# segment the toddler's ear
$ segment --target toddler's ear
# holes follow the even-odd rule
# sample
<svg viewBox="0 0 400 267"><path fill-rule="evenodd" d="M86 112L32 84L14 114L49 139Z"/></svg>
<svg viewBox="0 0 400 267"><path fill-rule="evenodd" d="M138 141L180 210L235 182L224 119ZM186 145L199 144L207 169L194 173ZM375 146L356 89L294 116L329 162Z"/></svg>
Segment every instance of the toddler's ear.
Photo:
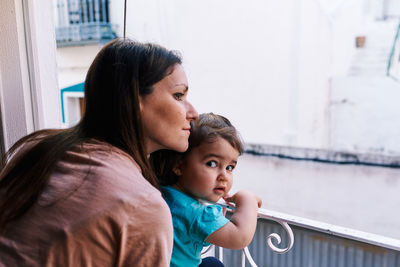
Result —
<svg viewBox="0 0 400 267"><path fill-rule="evenodd" d="M179 161L174 167L172 170L173 171L175 175L180 176L182 175L181 167L182 161Z"/></svg>

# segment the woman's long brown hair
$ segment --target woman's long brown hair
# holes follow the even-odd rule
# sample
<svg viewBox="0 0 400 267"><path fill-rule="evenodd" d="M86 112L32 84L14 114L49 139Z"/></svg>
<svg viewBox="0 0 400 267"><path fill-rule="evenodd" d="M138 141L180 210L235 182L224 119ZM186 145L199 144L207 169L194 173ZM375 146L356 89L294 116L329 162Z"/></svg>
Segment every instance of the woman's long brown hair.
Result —
<svg viewBox="0 0 400 267"><path fill-rule="evenodd" d="M148 43L144 44L126 39L116 39L103 47L91 65L87 74L85 82L85 112L83 117L77 125L71 128L59 130L43 130L35 132L20 139L6 154L2 161L0 177L0 232L10 222L21 217L33 206L48 183L52 172L57 164L68 150L91 139L95 139L106 142L128 153L140 166L143 175L154 187L159 188L158 182L150 166L145 148L142 122L139 107L139 96L144 96L152 93L152 86L167 75L171 67L182 62L179 55L160 46Z"/></svg>

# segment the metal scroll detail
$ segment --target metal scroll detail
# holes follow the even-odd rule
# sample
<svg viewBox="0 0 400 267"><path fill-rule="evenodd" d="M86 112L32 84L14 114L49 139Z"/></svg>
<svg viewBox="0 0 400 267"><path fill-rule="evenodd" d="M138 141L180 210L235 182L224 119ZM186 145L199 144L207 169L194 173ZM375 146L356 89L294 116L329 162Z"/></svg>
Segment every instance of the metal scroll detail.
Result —
<svg viewBox="0 0 400 267"><path fill-rule="evenodd" d="M279 248L275 245L274 245L273 241L277 244L281 244L281 238L277 233L273 233L268 236L267 239L267 244L270 249L275 252L281 254L283 254L287 252L293 247L294 241L294 236L293 232L291 228L286 221L281 220L273 216L270 216L266 214L267 213L260 211L262 212L258 212L258 218L261 218L274 221L280 224L285 230L288 236L288 246L285 248Z"/></svg>
<svg viewBox="0 0 400 267"><path fill-rule="evenodd" d="M294 241L294 235L292 230L288 224L288 223L277 220L273 220L279 223L286 231L288 235L289 244L288 245L286 248L279 248L274 245L272 241L273 240L278 244L282 243L281 242L281 238L278 234L274 233L270 234L267 238L267 244L270 248L272 250L277 253L282 254L286 253L287 252L293 247Z"/></svg>
<svg viewBox="0 0 400 267"><path fill-rule="evenodd" d="M277 233L273 233L268 236L267 239L267 244L270 249L275 252L281 254L283 254L287 252L293 247L294 241L294 235L292 230L288 223L271 217L261 213L258 213L258 217L267 219L272 220L280 224L285 230L287 232L289 244L286 248L280 248L276 246L273 242L280 244L281 242L281 237ZM242 258L242 266L245 266L245 258L248 260L249 264L253 267L257 267L257 266L250 253L247 246L243 249Z"/></svg>
<svg viewBox="0 0 400 267"><path fill-rule="evenodd" d="M283 254L289 251L293 247L294 243L294 236L293 232L291 228L285 219L280 220L282 216L272 215L266 215L270 214L264 210L260 209L258 213L258 218L270 220L274 221L280 224L285 230L287 234L288 238L288 246L285 248L279 248L274 244L275 242L278 246L281 242L281 236L276 233L270 234L267 238L267 244L270 249L276 253ZM252 267L257 267L257 266L250 253L248 247L244 247L242 255L242 266L245 266L245 259L247 259L249 263ZM211 203L214 204L219 205L223 207L232 210L236 209L234 207L228 206L224 204L218 203ZM222 262L222 251L220 251L220 259ZM208 251L211 248L208 248L204 253Z"/></svg>
<svg viewBox="0 0 400 267"><path fill-rule="evenodd" d="M245 259L246 257L249 263L252 267L257 267L257 266L250 253L248 249L248 247L244 247L246 248L243 248L242 259L242 267L246 266L245 265Z"/></svg>

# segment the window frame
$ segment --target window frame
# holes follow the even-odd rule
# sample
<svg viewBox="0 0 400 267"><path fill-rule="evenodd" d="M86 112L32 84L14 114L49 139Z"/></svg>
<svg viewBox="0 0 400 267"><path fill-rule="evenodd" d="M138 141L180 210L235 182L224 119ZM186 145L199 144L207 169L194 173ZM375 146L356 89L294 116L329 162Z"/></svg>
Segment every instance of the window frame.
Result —
<svg viewBox="0 0 400 267"><path fill-rule="evenodd" d="M61 128L61 109L57 76L56 51L56 46L53 16L53 0L3 0L0 15L0 34L6 41L0 43L0 91L1 123L3 136L2 141L3 152L11 147L19 138L36 130L47 128Z"/></svg>

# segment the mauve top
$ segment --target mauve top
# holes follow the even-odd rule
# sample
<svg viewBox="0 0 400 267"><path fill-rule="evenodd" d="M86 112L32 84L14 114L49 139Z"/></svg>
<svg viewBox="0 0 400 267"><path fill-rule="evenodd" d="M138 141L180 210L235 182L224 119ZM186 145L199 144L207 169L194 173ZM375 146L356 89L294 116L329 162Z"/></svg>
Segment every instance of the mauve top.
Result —
<svg viewBox="0 0 400 267"><path fill-rule="evenodd" d="M49 184L37 202L22 218L9 224L0 238L0 266L169 266L173 243L173 234L172 221L169 209L158 190L151 185L142 175L139 167L131 157L119 149L105 143L95 141L68 152L66 157L59 164L51 176Z"/></svg>

